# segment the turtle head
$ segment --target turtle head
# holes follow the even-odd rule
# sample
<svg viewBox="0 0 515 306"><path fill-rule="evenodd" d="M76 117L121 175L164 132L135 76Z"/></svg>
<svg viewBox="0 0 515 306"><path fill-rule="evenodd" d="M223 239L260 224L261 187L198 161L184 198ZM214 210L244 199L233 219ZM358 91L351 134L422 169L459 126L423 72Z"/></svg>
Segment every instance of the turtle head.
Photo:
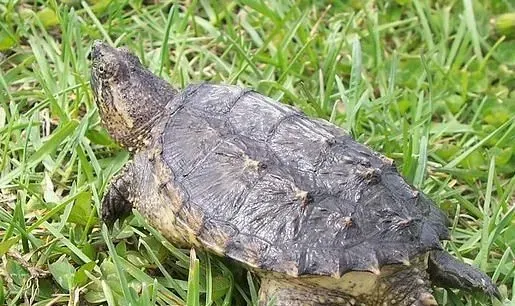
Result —
<svg viewBox="0 0 515 306"><path fill-rule="evenodd" d="M149 138L152 126L162 115L166 105L178 93L167 82L154 75L140 63L139 58L124 48L114 48L100 41L95 41L89 55L91 62L91 84L103 124L114 139L121 145L131 150L139 149L145 145L145 139Z"/></svg>

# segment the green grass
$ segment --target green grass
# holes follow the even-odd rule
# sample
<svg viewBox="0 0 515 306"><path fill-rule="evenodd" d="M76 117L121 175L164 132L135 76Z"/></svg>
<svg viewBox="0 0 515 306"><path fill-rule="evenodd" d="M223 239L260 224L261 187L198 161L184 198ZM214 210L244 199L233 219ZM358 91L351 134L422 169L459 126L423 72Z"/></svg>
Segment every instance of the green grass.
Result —
<svg viewBox="0 0 515 306"><path fill-rule="evenodd" d="M132 0L115 2L101 1L2 1L0 7L0 303L9 305L57 303L75 305L80 301L118 305L180 304L185 305L241 305L255 303L259 283L249 274L220 259L201 252L177 249L152 229L136 214L109 232L99 223L98 210L108 181L130 157L114 144L102 128L89 85L89 62L85 59L94 38L131 47L148 67L179 87L202 80L247 86L288 104L296 105L311 116L325 118L349 130L356 139L396 160L400 173L438 203L452 221L453 240L445 243L445 247L458 257L485 270L499 286L507 306L515 304L515 207L515 37L509 13L494 23L496 16L515 10L514 3L508 0L477 1L473 0L406 0L369 2L353 1L320 1L293 5L285 0L241 0L215 5L206 0L188 1L189 5L148 5ZM490 300L481 296L436 289L437 298L445 305L492 305Z"/></svg>

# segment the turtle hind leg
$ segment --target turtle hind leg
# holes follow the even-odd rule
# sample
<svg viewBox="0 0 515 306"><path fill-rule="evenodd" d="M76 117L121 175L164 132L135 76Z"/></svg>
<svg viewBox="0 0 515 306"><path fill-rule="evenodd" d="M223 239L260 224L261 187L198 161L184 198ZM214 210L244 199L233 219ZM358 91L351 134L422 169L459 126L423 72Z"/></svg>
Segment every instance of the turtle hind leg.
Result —
<svg viewBox="0 0 515 306"><path fill-rule="evenodd" d="M455 288L470 291L480 291L500 299L502 299L497 287L490 278L484 273L470 265L461 262L446 252L438 250L439 251L432 251L429 256L428 269L432 282L437 286Z"/></svg>
<svg viewBox="0 0 515 306"><path fill-rule="evenodd" d="M426 272L415 267L399 269L401 271L385 271L384 277L367 272L352 272L340 279L333 278L329 276L310 277L308 281L297 278L281 277L283 278L262 277L259 298L259 306L266 306L270 305L279 306L340 306L361 305L374 306L378 305L385 306L434 306L438 305L431 292L430 283Z"/></svg>
<svg viewBox="0 0 515 306"><path fill-rule="evenodd" d="M304 284L292 278L281 278L263 277L261 280L261 286L259 292L259 306L326 306L330 305L335 306L342 305L356 305L356 299L339 292L335 292L324 288Z"/></svg>
<svg viewBox="0 0 515 306"><path fill-rule="evenodd" d="M375 291L379 298L378 303L369 302L368 305L425 306L437 306L438 304L432 293L432 290L430 285L429 276L426 271L426 256L414 259L409 266L392 266L383 268L382 273L385 272L380 281L379 285Z"/></svg>
<svg viewBox="0 0 515 306"><path fill-rule="evenodd" d="M101 210L103 222L110 227L114 224L117 219L120 219L128 215L131 211L133 206L129 199L130 185L132 180L133 170L132 163L129 163L113 178L106 193L103 198Z"/></svg>

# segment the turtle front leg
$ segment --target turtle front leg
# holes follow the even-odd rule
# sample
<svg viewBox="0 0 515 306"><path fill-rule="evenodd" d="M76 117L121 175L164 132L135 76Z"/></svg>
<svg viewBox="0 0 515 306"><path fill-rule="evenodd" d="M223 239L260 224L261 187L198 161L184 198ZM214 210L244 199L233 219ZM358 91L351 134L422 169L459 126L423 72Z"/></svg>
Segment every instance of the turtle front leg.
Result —
<svg viewBox="0 0 515 306"><path fill-rule="evenodd" d="M131 211L133 206L129 199L129 195L131 187L131 184L134 178L134 168L132 162L130 162L112 179L108 189L103 198L101 210L102 212L102 219L108 226L112 226L116 220L128 215Z"/></svg>

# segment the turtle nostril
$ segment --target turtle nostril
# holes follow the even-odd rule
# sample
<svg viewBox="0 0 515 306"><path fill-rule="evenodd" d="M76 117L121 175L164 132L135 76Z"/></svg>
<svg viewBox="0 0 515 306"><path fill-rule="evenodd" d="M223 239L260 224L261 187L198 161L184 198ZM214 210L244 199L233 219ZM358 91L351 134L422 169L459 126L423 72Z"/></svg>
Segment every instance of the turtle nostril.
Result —
<svg viewBox="0 0 515 306"><path fill-rule="evenodd" d="M101 53L98 47L94 45L93 45L90 50L88 54L87 55L87 59L89 60L93 60L98 59L101 54L99 53Z"/></svg>
<svg viewBox="0 0 515 306"><path fill-rule="evenodd" d="M86 55L87 60L91 60L92 58L91 54L92 52L91 50L89 53L88 51L87 57Z"/></svg>

